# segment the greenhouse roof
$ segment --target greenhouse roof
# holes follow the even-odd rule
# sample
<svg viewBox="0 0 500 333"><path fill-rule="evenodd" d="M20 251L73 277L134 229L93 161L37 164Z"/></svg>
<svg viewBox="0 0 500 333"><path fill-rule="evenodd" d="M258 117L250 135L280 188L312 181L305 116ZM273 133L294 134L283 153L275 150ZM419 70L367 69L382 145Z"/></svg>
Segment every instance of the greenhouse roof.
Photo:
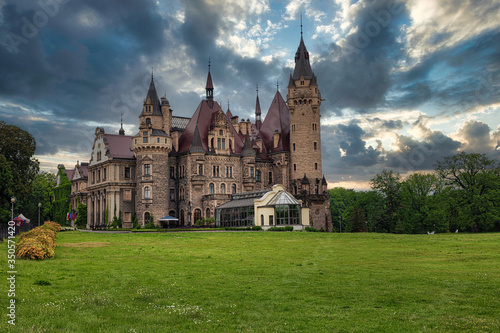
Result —
<svg viewBox="0 0 500 333"><path fill-rule="evenodd" d="M267 203L268 206L281 205L298 205L300 204L292 195L285 191L281 190Z"/></svg>

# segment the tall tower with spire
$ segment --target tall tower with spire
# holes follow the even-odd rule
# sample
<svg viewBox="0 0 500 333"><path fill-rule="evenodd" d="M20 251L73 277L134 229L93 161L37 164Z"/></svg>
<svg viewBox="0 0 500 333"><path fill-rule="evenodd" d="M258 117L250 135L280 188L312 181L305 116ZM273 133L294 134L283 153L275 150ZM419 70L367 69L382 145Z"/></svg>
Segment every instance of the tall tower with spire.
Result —
<svg viewBox="0 0 500 333"><path fill-rule="evenodd" d="M172 149L172 139L170 133L172 121L172 112L168 100L164 97L159 100L152 75L150 86L148 92L144 101L142 111L139 117L140 121L139 132L133 139L132 146L136 160L136 196L135 209L139 223L143 225L147 224L153 215L155 221L169 214L169 195L168 190L169 186L169 153Z"/></svg>
<svg viewBox="0 0 500 333"><path fill-rule="evenodd" d="M326 231L331 231L331 215L329 211L329 203L326 183L322 173L321 144L320 116L321 96L318 88L317 79L311 68L309 55L304 42L301 21L301 39L295 57L295 67L289 78L287 102L290 113L290 175L291 187L294 194L302 199L310 208L310 220L314 223L314 227L323 227Z"/></svg>

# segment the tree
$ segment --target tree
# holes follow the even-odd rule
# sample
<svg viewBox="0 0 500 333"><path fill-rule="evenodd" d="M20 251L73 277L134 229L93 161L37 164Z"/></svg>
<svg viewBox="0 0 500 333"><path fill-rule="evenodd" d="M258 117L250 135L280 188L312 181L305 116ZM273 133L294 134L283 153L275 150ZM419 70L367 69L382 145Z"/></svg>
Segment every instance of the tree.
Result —
<svg viewBox="0 0 500 333"><path fill-rule="evenodd" d="M434 174L425 174L415 173L407 177L402 183L401 195L402 217L401 222L402 232L407 233L424 233L429 231L448 232L449 228L446 218L444 197L443 192L444 185L442 180Z"/></svg>
<svg viewBox="0 0 500 333"><path fill-rule="evenodd" d="M0 121L0 152L10 164L12 179L11 191L16 197L21 198L29 193L31 189L32 182L39 170L39 161L33 158L36 148L36 141L30 133L16 126L6 124L4 121Z"/></svg>
<svg viewBox="0 0 500 333"><path fill-rule="evenodd" d="M363 232L367 231L367 221L364 210L360 207L358 206L354 206L352 212L349 217L349 221L348 230L351 232Z"/></svg>
<svg viewBox="0 0 500 333"><path fill-rule="evenodd" d="M474 232L485 231L490 231L500 226L500 208L498 204L500 196L500 163L489 158L484 154L474 153L468 154L463 152L451 157L445 157L443 161L436 162L436 170L440 177L446 181L448 186L459 191L454 192L458 205L453 208L458 210L456 216L458 217L457 221L460 229Z"/></svg>
<svg viewBox="0 0 500 333"><path fill-rule="evenodd" d="M400 175L390 170L384 170L381 174L377 174L370 182L372 188L380 194L386 207L386 222L381 226L389 232L391 232L395 226L396 222L400 220L399 212L401 197L401 186Z"/></svg>
<svg viewBox="0 0 500 333"><path fill-rule="evenodd" d="M42 222L48 220L53 220L54 191L56 184L56 174L43 171L36 175L32 183L32 191L27 195L20 199L20 204L23 209L23 214L33 222L38 220L38 203L41 203L40 212L40 219Z"/></svg>
<svg viewBox="0 0 500 333"><path fill-rule="evenodd" d="M11 171L10 164L3 155L0 155L0 217L0 226L6 225L6 223L10 220L11 216L10 204L10 200L12 193L11 189L12 183L12 175Z"/></svg>
<svg viewBox="0 0 500 333"><path fill-rule="evenodd" d="M54 188L54 198L53 209L54 221L62 225L66 225L66 219L67 215L70 211L70 204L68 196L71 194L71 183L64 171L64 167L60 167L58 171L58 176L60 180L60 185Z"/></svg>
<svg viewBox="0 0 500 333"><path fill-rule="evenodd" d="M85 229L87 224L87 205L81 204L83 203L78 202L77 209L77 217L75 223L78 228Z"/></svg>

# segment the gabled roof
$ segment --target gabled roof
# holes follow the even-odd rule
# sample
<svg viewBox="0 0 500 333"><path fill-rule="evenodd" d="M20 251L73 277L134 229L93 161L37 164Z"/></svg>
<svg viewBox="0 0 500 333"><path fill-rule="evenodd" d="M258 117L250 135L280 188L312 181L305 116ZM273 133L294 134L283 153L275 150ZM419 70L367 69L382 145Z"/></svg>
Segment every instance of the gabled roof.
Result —
<svg viewBox="0 0 500 333"><path fill-rule="evenodd" d="M74 169L70 170L65 169L64 172L64 174L65 172L69 180L71 180L74 172Z"/></svg>
<svg viewBox="0 0 500 333"><path fill-rule="evenodd" d="M289 127L290 125L289 112L288 108L279 91L277 91L268 111L260 130L260 134L267 151L269 153L281 151L290 151L290 131ZM280 140L277 148L274 148L274 140L273 136L277 130L280 135Z"/></svg>
<svg viewBox="0 0 500 333"><path fill-rule="evenodd" d="M105 134L104 136L105 142L107 142L108 151L108 155L113 158L124 159L134 159L134 154L132 150L132 144L133 136L118 135L110 134Z"/></svg>
<svg viewBox="0 0 500 333"><path fill-rule="evenodd" d="M309 60L309 54L305 46L302 36L301 37L300 43L295 56L295 66L293 74L293 80L299 80L301 76L304 76L304 79L313 79L314 75L311 68Z"/></svg>
<svg viewBox="0 0 500 333"><path fill-rule="evenodd" d="M280 191L266 204L269 205L298 205L300 204L292 195L285 191Z"/></svg>
<svg viewBox="0 0 500 333"><path fill-rule="evenodd" d="M160 101L157 94L153 78L152 76L148 92L144 103L147 104L151 103L153 107L153 111L152 114L161 116L162 114L161 112ZM141 116L145 115L143 114L145 113L141 112Z"/></svg>

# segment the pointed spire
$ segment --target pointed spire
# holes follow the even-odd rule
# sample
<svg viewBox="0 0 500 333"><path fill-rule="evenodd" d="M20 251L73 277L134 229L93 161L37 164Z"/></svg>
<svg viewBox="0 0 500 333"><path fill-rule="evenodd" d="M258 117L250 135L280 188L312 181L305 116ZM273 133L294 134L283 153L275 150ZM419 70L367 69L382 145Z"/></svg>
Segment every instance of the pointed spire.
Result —
<svg viewBox="0 0 500 333"><path fill-rule="evenodd" d="M144 105L152 105L152 115L162 115L160 108L160 101L158 97L154 82L153 76L152 76L150 84L147 95L144 101ZM144 115L144 108L141 114L141 116Z"/></svg>
<svg viewBox="0 0 500 333"><path fill-rule="evenodd" d="M256 88L257 95L256 98L255 117L256 122L255 123L256 127L260 132L261 124L262 126L261 115L261 111L259 98L258 93L258 85L257 83Z"/></svg>
<svg viewBox="0 0 500 333"><path fill-rule="evenodd" d="M208 73L208 74L206 86L206 99L210 101L213 101L213 91L214 89L212 81L210 69L211 65L211 60L209 56Z"/></svg>
<svg viewBox="0 0 500 333"><path fill-rule="evenodd" d="M277 89L278 92L279 90L279 79L277 79L277 85L276 83Z"/></svg>
<svg viewBox="0 0 500 333"><path fill-rule="evenodd" d="M196 124L190 149L190 152L200 152L204 153L205 151L202 144L201 138L198 127L198 124Z"/></svg>
<svg viewBox="0 0 500 333"><path fill-rule="evenodd" d="M302 18L301 14L301 36L299 46L295 55L295 68L293 74L293 80L299 80L301 76L304 76L304 79L312 79L314 75L311 69L309 58L309 54L305 46L303 39Z"/></svg>
<svg viewBox="0 0 500 333"><path fill-rule="evenodd" d="M125 132L123 128L123 111L121 114L121 127L119 131L119 135L125 135Z"/></svg>

